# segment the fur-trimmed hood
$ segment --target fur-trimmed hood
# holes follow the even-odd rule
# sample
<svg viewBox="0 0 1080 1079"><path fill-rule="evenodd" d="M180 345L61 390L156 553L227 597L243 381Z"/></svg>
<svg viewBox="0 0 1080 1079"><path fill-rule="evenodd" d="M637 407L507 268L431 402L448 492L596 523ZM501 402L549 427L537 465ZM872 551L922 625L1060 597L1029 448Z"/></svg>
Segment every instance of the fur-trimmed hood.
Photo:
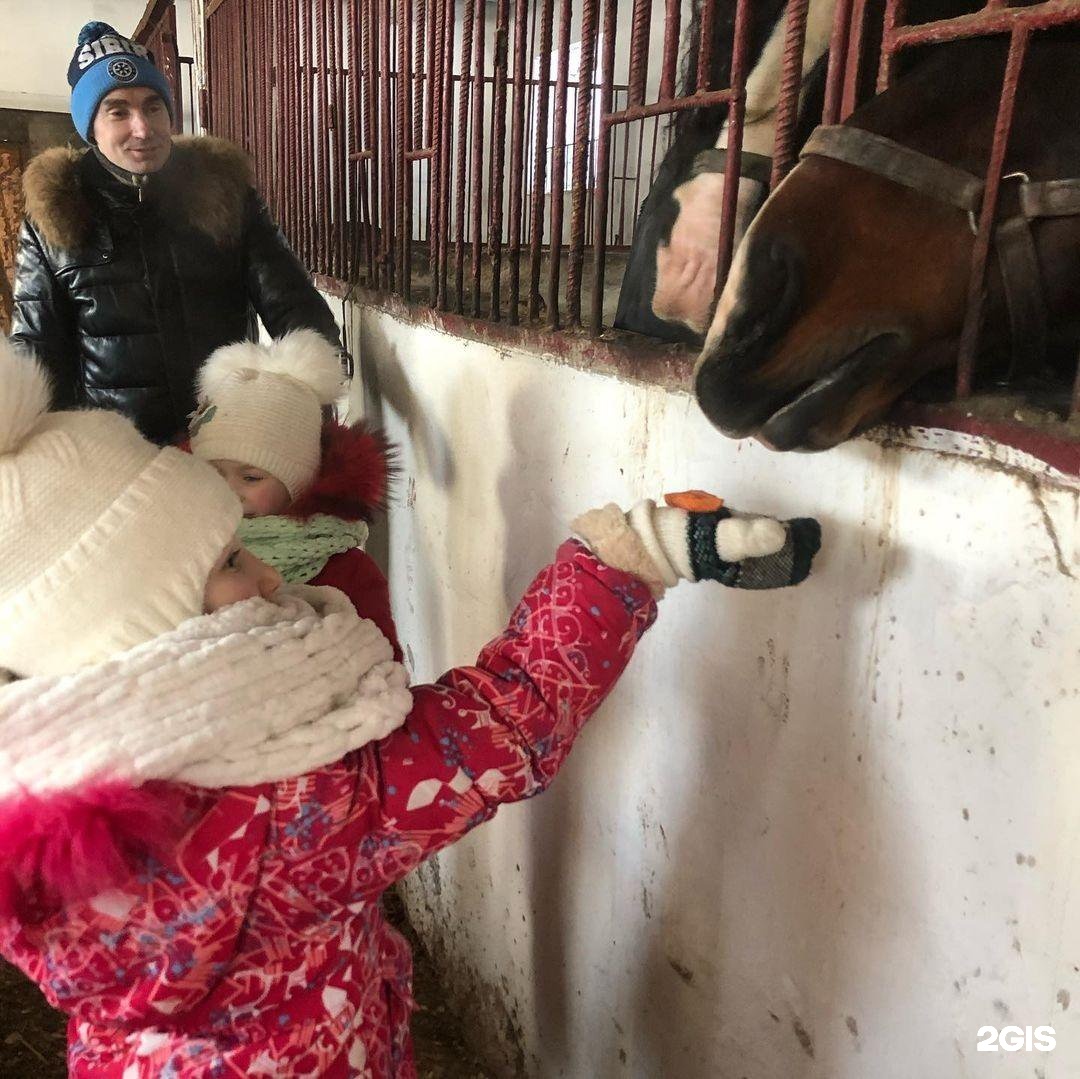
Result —
<svg viewBox="0 0 1080 1079"><path fill-rule="evenodd" d="M241 236L247 199L254 183L251 161L242 149L223 139L210 136L178 136L173 138L173 149L166 167L150 179L152 197L164 200L181 221L206 233L216 242L225 246L237 242ZM83 158L93 151L60 147L44 151L31 161L23 176L26 214L46 244L63 249L79 248L92 237L96 213L87 195Z"/></svg>

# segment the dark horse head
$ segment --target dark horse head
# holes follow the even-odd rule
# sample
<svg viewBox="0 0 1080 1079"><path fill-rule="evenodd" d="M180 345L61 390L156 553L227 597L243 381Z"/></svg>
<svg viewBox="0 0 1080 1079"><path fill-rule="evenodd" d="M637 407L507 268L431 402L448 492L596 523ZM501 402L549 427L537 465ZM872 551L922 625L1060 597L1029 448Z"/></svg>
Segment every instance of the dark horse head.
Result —
<svg viewBox="0 0 1080 1079"><path fill-rule="evenodd" d="M844 161L808 154L769 198L740 245L695 371L695 391L703 411L716 426L733 437L756 436L773 448L814 450L832 447L877 420L901 394L929 372L954 364L964 314L974 237L968 212ZM988 165L1008 43L1006 38L989 38L937 47L921 65L852 115L847 123L982 177ZM1023 71L1004 171L1024 173L1034 181L1080 176L1080 73L1075 32L1033 39ZM1080 308L1080 218L1060 217L1037 221L1032 228L1053 346L1064 345L1074 364ZM1007 359L1009 336L1001 278L994 259L990 261L982 342L984 371ZM1016 212L1016 195L1005 182L998 217Z"/></svg>

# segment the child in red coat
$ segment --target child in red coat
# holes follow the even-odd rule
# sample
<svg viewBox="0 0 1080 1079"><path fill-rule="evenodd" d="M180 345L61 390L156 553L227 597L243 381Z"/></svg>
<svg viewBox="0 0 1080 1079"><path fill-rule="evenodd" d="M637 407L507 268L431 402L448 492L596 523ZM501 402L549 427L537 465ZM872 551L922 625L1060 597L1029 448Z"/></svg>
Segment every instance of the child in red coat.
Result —
<svg viewBox="0 0 1080 1079"><path fill-rule="evenodd" d="M643 502L627 515L611 505L584 515L518 604L505 631L484 648L474 665L452 669L435 684L410 688L385 636L336 589L288 585L235 541L242 506L210 465L178 450L153 447L117 414L89 411L49 413L47 380L37 364L8 350L0 338L0 670L0 827L0 953L27 973L69 1018L69 1074L94 1077L415 1076L409 1039L410 959L407 944L382 920L380 894L423 860L490 818L501 804L534 796L552 782L584 724L611 689L656 613L656 598L680 579L712 578L740 587L776 587L804 579L819 540L816 522L741 517L709 499L677 498L673 507Z"/></svg>
<svg viewBox="0 0 1080 1079"><path fill-rule="evenodd" d="M324 415L341 393L342 374L337 351L311 330L297 330L267 346L246 342L223 347L211 355L199 373L199 407L189 429L191 452L211 462L241 500L245 517L237 533L247 549L280 571L286 582L332 586L347 594L360 616L372 619L389 640L399 661L401 653L392 617L386 578L364 548L371 519L386 506L390 449L382 435L361 426L347 427Z"/></svg>

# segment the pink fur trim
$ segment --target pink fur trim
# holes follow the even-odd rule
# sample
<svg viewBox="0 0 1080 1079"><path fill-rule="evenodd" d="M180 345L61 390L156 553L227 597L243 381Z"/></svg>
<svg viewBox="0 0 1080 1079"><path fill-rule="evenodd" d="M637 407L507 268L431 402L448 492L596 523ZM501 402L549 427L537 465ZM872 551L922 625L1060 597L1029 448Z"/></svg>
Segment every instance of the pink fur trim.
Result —
<svg viewBox="0 0 1080 1079"><path fill-rule="evenodd" d="M182 832L183 796L179 788L158 782L136 788L116 782L103 782L75 791L65 791L38 796L26 793L0 801L0 918L16 918L25 923L39 922L67 904L82 901L125 882L150 854L166 858Z"/></svg>

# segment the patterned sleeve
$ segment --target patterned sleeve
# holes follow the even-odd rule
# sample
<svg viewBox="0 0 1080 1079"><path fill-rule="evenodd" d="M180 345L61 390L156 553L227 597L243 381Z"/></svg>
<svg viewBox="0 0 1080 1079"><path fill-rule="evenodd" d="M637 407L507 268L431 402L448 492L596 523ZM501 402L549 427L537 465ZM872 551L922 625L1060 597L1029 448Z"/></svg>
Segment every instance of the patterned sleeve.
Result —
<svg viewBox="0 0 1080 1079"><path fill-rule="evenodd" d="M655 619L656 604L643 582L602 564L576 540L562 545L555 561L538 575L517 607L505 632L483 648L475 666L454 668L433 685L414 688L414 708L404 726L360 754L360 803L366 826L363 846L382 865L383 886L492 816L500 804L532 797L551 784L581 728L608 694L625 667L639 638Z"/></svg>

